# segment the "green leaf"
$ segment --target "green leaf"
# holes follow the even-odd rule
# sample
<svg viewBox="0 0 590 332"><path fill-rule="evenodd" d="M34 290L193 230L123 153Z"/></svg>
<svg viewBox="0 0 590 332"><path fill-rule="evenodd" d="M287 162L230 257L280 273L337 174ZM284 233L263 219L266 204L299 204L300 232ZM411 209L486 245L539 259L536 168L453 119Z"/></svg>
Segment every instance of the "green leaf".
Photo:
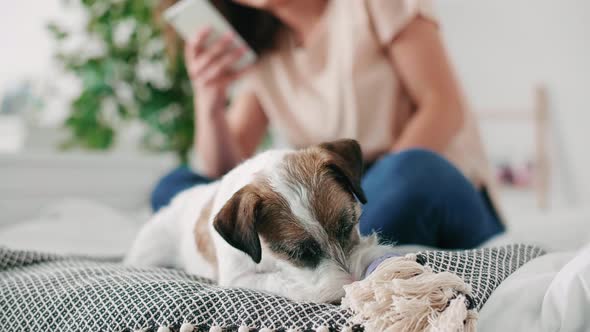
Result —
<svg viewBox="0 0 590 332"><path fill-rule="evenodd" d="M53 37L59 41L66 39L69 35L67 31L66 31L56 23L55 22L51 22L46 25L48 30Z"/></svg>
<svg viewBox="0 0 590 332"><path fill-rule="evenodd" d="M88 132L86 136L86 144L88 148L95 149L105 149L111 146L113 142L114 136L114 129L104 126L98 126Z"/></svg>

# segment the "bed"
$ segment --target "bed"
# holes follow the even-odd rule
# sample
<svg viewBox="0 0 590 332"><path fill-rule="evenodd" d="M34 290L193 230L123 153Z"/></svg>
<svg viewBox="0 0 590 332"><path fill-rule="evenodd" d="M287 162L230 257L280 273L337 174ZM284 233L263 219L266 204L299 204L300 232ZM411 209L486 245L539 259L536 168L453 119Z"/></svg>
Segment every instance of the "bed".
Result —
<svg viewBox="0 0 590 332"><path fill-rule="evenodd" d="M97 256L120 256L127 250L135 234L150 213L147 205L149 189L156 179L174 163L171 159L158 159L141 156L134 157L111 155L73 155L62 157L49 155L0 156L0 246L65 254L73 253ZM548 250L548 254L527 264L506 280L491 296L480 312L479 330L560 331L586 330L590 328L590 321L584 313L590 311L590 247L586 247L590 232L590 212L581 209L542 214L510 214L510 232L491 241L485 246L494 246L512 242L537 243Z"/></svg>

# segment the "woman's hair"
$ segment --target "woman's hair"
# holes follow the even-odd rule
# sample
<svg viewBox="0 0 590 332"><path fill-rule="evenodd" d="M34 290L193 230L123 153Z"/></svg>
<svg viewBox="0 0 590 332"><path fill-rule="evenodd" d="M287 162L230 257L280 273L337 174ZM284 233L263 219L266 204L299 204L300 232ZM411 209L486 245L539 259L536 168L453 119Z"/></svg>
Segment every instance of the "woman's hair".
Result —
<svg viewBox="0 0 590 332"><path fill-rule="evenodd" d="M249 46L259 55L272 49L275 45L277 35L283 24L274 16L268 12L239 4L231 0L209 0L229 22Z"/></svg>

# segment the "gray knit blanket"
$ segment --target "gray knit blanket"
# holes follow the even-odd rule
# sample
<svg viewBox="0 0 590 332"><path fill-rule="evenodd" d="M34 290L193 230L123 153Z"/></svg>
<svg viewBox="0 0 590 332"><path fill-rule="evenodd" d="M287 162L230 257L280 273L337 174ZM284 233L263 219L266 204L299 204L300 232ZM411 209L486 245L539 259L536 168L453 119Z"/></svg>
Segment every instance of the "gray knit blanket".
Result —
<svg viewBox="0 0 590 332"><path fill-rule="evenodd" d="M218 287L210 281L190 275L178 270L159 268L136 268L125 266L116 260L60 255L0 248L0 331L162 331L286 331L290 329L301 331L363 331L363 326L352 326L349 320L353 314L335 305L312 303L297 303L281 297L255 290ZM516 244L502 247L453 252L445 251L429 251L416 254L417 262L431 267L435 272L448 271L456 274L472 286L471 302L478 310L500 283L522 265L544 252L538 247Z"/></svg>

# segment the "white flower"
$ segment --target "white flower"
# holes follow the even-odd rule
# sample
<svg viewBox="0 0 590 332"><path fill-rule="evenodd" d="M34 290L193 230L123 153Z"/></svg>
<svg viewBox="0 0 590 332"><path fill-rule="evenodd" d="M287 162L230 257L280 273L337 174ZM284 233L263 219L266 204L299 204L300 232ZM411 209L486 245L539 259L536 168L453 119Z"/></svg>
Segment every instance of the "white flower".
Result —
<svg viewBox="0 0 590 332"><path fill-rule="evenodd" d="M154 61L140 60L135 69L136 77L140 82L145 83L150 83L159 89L165 89L170 88L172 84L171 80L168 75L164 61Z"/></svg>
<svg viewBox="0 0 590 332"><path fill-rule="evenodd" d="M177 103L171 103L164 109L166 110L159 113L159 122L162 123L167 123L172 121L181 114L183 109L181 105Z"/></svg>
<svg viewBox="0 0 590 332"><path fill-rule="evenodd" d="M75 34L66 40L60 47L60 51L66 54L75 54L79 56L81 60L85 61L90 59L94 59L101 58L105 56L108 48L105 42L101 39L95 36L86 34Z"/></svg>
<svg viewBox="0 0 590 332"><path fill-rule="evenodd" d="M115 94L120 104L130 107L133 105L135 101L132 87L127 83L122 81L121 81L114 83L114 86L113 86Z"/></svg>
<svg viewBox="0 0 590 332"><path fill-rule="evenodd" d="M120 48L127 46L137 26L137 23L135 19L129 18L118 23L114 29L113 34L113 41L115 45Z"/></svg>
<svg viewBox="0 0 590 332"><path fill-rule="evenodd" d="M102 99L100 107L101 111L100 115L103 120L108 124L112 126L117 126L120 122L120 117L118 113L118 105L116 99L112 97L107 97Z"/></svg>
<svg viewBox="0 0 590 332"><path fill-rule="evenodd" d="M151 58L162 53L163 52L165 48L165 44L163 39L158 37L157 38L153 38L149 40L141 50L140 50L146 58Z"/></svg>
<svg viewBox="0 0 590 332"><path fill-rule="evenodd" d="M105 41L95 36L92 36L86 41L85 46L82 51L86 59L95 59L104 57L107 53L108 48Z"/></svg>
<svg viewBox="0 0 590 332"><path fill-rule="evenodd" d="M94 16L98 17L103 15L108 11L110 10L110 4L107 3L102 1L98 1L91 5L90 9L92 12L93 16Z"/></svg>

